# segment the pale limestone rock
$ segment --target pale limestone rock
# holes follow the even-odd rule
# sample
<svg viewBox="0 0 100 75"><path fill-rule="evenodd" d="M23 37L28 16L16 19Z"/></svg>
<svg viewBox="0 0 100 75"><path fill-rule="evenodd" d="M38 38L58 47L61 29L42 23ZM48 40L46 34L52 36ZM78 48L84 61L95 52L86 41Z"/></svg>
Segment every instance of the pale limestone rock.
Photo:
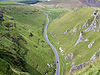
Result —
<svg viewBox="0 0 100 75"><path fill-rule="evenodd" d="M95 41L91 42L88 46L88 48L91 48L93 46L94 42Z"/></svg>

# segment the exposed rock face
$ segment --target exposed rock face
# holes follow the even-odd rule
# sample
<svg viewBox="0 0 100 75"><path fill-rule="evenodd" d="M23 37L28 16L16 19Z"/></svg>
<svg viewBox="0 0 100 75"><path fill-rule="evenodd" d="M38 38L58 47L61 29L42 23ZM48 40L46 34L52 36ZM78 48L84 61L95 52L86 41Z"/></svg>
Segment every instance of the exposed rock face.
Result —
<svg viewBox="0 0 100 75"><path fill-rule="evenodd" d="M87 66L88 64L89 66L89 62L85 62L83 63L72 67L69 72L71 73L72 72L77 72L81 69Z"/></svg>
<svg viewBox="0 0 100 75"><path fill-rule="evenodd" d="M73 59L73 53L69 53L71 54L68 54L65 58L66 61L69 61Z"/></svg>
<svg viewBox="0 0 100 75"><path fill-rule="evenodd" d="M85 22L81 29L88 28L84 31L81 31L79 37L79 38L75 44L74 46L75 46L79 43L85 41L86 42L90 40L84 38L83 36L83 32L91 32L89 31L93 32L97 31L98 33L100 29L100 24L98 28L98 26L97 22L98 10L95 10L92 15L93 16L93 20L91 24L89 26L89 20L86 21L86 24ZM91 48L93 44L91 43L92 44L88 45L88 48Z"/></svg>
<svg viewBox="0 0 100 75"><path fill-rule="evenodd" d="M63 51L61 47L59 49L61 52L62 54Z"/></svg>
<svg viewBox="0 0 100 75"><path fill-rule="evenodd" d="M88 25L88 19L86 22L82 27L83 28L81 29L86 28L90 25Z"/></svg>
<svg viewBox="0 0 100 75"><path fill-rule="evenodd" d="M48 64L46 65L50 68L54 66L52 64Z"/></svg>
<svg viewBox="0 0 100 75"><path fill-rule="evenodd" d="M85 30L85 32L89 32L89 31L97 26L96 22L98 13L99 13L98 10L95 10L91 16L95 17L94 18L90 26L89 24L89 20L85 21L87 22L83 24L85 25L82 26L82 29L89 27L89 28Z"/></svg>
<svg viewBox="0 0 100 75"><path fill-rule="evenodd" d="M88 39L84 39L83 34L83 32L86 33L92 31L90 32L95 32L95 31L99 32L100 28L100 23L99 25L97 24L98 20L98 12L99 14L98 10L95 10L91 16L93 17L93 20L91 24L89 24L89 20L88 19L84 25L83 25L81 29L87 28L85 31L80 32L79 38L75 44L75 46L79 43L83 41L90 41ZM69 72L72 73L73 72L77 72L82 69L86 66L88 66L88 65L93 63L93 61L94 63L97 58L100 58L100 50L94 54L90 59L88 62L84 62L78 65L73 65L70 70ZM94 40L93 42L91 42L88 46L88 48L91 48L95 42Z"/></svg>
<svg viewBox="0 0 100 75"><path fill-rule="evenodd" d="M96 52L90 59L91 62L94 62L96 58Z"/></svg>
<svg viewBox="0 0 100 75"><path fill-rule="evenodd" d="M75 64L75 62L72 62L72 66L76 65Z"/></svg>
<svg viewBox="0 0 100 75"><path fill-rule="evenodd" d="M67 30L63 33L66 34L70 31L68 30Z"/></svg>
<svg viewBox="0 0 100 75"><path fill-rule="evenodd" d="M94 31L94 33L96 28L97 28L96 18L95 18L91 25L90 24L89 28L86 29L85 32Z"/></svg>
<svg viewBox="0 0 100 75"><path fill-rule="evenodd" d="M90 59L90 64L94 62L96 62L94 61L98 58L100 58L100 48L99 51L94 54Z"/></svg>
<svg viewBox="0 0 100 75"><path fill-rule="evenodd" d="M98 10L96 10L94 11L92 16L94 16L98 15Z"/></svg>
<svg viewBox="0 0 100 75"><path fill-rule="evenodd" d="M88 62L84 62L81 64L74 66L73 65L69 72L72 73L73 72L77 72L90 64L93 64L91 63L96 62L94 61L98 58L100 58L100 50L94 54L90 59Z"/></svg>
<svg viewBox="0 0 100 75"><path fill-rule="evenodd" d="M72 34L76 32L77 30L76 26L72 31L71 29Z"/></svg>
<svg viewBox="0 0 100 75"><path fill-rule="evenodd" d="M90 26L89 27L87 25L88 24L82 25L86 28L87 26L88 28L84 31L86 32L93 31L95 32L97 30L95 30L97 27L97 20L98 10L95 10L92 15L93 17L94 15L94 18ZM86 23L87 23L87 22L86 21Z"/></svg>
<svg viewBox="0 0 100 75"><path fill-rule="evenodd" d="M90 40L86 39L83 41L87 42Z"/></svg>
<svg viewBox="0 0 100 75"><path fill-rule="evenodd" d="M81 31L79 37L79 38L75 44L75 46L79 43L83 41L84 39L83 35L83 31Z"/></svg>
<svg viewBox="0 0 100 75"><path fill-rule="evenodd" d="M95 41L91 42L88 46L88 48L91 48L93 46L94 42Z"/></svg>
<svg viewBox="0 0 100 75"><path fill-rule="evenodd" d="M79 37L79 38L75 44L74 46L75 46L79 43L84 41L87 42L90 40L84 38L83 33L83 31L81 31Z"/></svg>

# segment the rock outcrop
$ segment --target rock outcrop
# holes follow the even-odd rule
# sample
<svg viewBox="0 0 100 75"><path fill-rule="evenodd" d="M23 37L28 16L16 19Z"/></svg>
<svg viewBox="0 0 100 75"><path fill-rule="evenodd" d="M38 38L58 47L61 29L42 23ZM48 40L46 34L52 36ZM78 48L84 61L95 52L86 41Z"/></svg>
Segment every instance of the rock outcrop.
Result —
<svg viewBox="0 0 100 75"><path fill-rule="evenodd" d="M92 15L93 20L89 26L89 22L91 21L87 20L86 23L85 22L81 29L88 28L84 31L81 31L78 39L74 46L75 46L79 43L85 41L86 42L90 40L84 38L83 33L87 32L91 32L89 31L93 32L97 31L98 33L100 29L100 25L97 24L97 17L99 12L97 11L99 10L95 10ZM87 48L91 48L92 44L91 44L87 46L89 47ZM99 26L99 27L98 28L98 26Z"/></svg>
<svg viewBox="0 0 100 75"><path fill-rule="evenodd" d="M68 54L65 58L66 61L71 61L73 58L73 53L69 53L71 54Z"/></svg>
<svg viewBox="0 0 100 75"><path fill-rule="evenodd" d="M91 42L88 46L88 48L91 48L93 46L94 42L95 41Z"/></svg>
<svg viewBox="0 0 100 75"><path fill-rule="evenodd" d="M94 63L96 59L99 58L100 58L100 50L94 54L90 59L88 62L83 62L83 63L78 65L72 66L69 72L69 73L76 72L77 72L87 66L93 63L93 61Z"/></svg>
<svg viewBox="0 0 100 75"><path fill-rule="evenodd" d="M85 28L87 28L89 26L88 21L88 19L85 24L84 22L84 26L83 24L82 29Z"/></svg>
<svg viewBox="0 0 100 75"><path fill-rule="evenodd" d="M75 46L79 43L83 41L84 39L83 35L83 31L81 31L79 37L79 38L75 44Z"/></svg>
<svg viewBox="0 0 100 75"><path fill-rule="evenodd" d="M89 27L87 26L87 21L85 25L83 25L83 27L88 27L86 30L85 31L85 32L94 31L95 32L97 30L95 30L97 27L97 20L98 10L95 10L92 15L94 18L92 22Z"/></svg>
<svg viewBox="0 0 100 75"><path fill-rule="evenodd" d="M71 73L72 72L77 72L81 69L87 66L88 64L89 66L89 62L85 62L83 63L72 67L69 72Z"/></svg>
<svg viewBox="0 0 100 75"><path fill-rule="evenodd" d="M70 31L68 30L67 30L63 33L66 34Z"/></svg>
<svg viewBox="0 0 100 75"><path fill-rule="evenodd" d="M59 49L61 52L62 54L63 51L61 47Z"/></svg>

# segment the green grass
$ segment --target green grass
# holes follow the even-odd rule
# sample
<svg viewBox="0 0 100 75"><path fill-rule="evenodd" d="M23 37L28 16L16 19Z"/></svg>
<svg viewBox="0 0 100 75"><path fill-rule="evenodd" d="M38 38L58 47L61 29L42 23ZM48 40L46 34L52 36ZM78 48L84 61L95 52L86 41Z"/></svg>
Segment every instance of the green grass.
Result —
<svg viewBox="0 0 100 75"><path fill-rule="evenodd" d="M4 1L0 1L0 4L23 4L21 3L14 2Z"/></svg>
<svg viewBox="0 0 100 75"><path fill-rule="evenodd" d="M51 2L45 2L39 3L44 7L52 8L59 9L76 9L84 6L84 4L83 4L78 0L58 0L60 1L56 0L51 0Z"/></svg>
<svg viewBox="0 0 100 75"><path fill-rule="evenodd" d="M97 51L98 51L99 48L100 36L99 37L100 32L93 32L85 33L83 34L85 38L88 38L89 40L88 42L84 42L80 43L76 46L74 47L75 44L79 37L80 30L81 31L83 30L79 28L86 22L86 20L90 19L89 20L89 23L91 23L93 19L91 16L92 12L93 14L94 8L81 8L79 9L76 11L71 11L67 12L64 16L63 15L60 19L58 18L51 23L48 28L48 35L50 40L55 46L58 50L59 55L60 57L61 67L62 68L60 69L64 71L61 71L61 75L67 75L69 71L72 66L72 64L71 66L72 62L75 62L75 65L82 64L80 63L88 61L93 54ZM65 61L64 57L68 55L69 54L72 53L74 54L73 60L69 62L67 61ZM88 48L88 44L93 41L94 41L95 41L95 43L91 49ZM72 31L74 28L78 28L77 29L76 33L73 33L72 35ZM59 50L60 46L64 51L63 52L63 56L62 54ZM71 31L70 32L66 34L63 33L67 30ZM62 65L63 65L65 66L62 67ZM65 64L68 63L67 65Z"/></svg>
<svg viewBox="0 0 100 75"><path fill-rule="evenodd" d="M11 69L8 69L9 68L9 64L8 63L0 58L0 73L1 75L6 75L6 72L8 75L11 75L12 71ZM7 72L8 72L8 73Z"/></svg>
<svg viewBox="0 0 100 75"><path fill-rule="evenodd" d="M23 72L24 67L26 68L25 71L26 72L27 72L31 75L44 75L45 73L45 72L49 71L50 74L49 75L51 74L50 71L55 72L54 70L55 68L55 58L52 50L48 44L46 42L44 38L44 27L46 23L46 15L39 9L37 9L33 7L26 5L1 5L0 8L1 11L2 9L5 13L4 14L4 20L0 26L0 33L5 34L9 33L12 37L13 36L16 40L18 36L23 36L21 37L25 39L23 40L25 41L21 40L18 41L19 45L13 42L12 43L12 39L7 37L8 36L0 38L1 41L0 42L0 49L2 53L2 59L8 62L15 70L12 70L15 72L20 71L17 73L22 72ZM14 57L16 62L19 58L21 58L27 63L23 66L21 65L19 66L15 65L11 62L13 62L12 58L10 58L10 56ZM9 28L9 31L4 30L7 28L3 25L6 23L16 23L16 30L14 30L14 26ZM8 57L4 56L2 50L7 51L7 52ZM49 64L53 64L54 68L50 68L46 65ZM34 35L31 37L29 36L30 32ZM14 18L14 20L9 20L12 18ZM12 54L8 53L9 52L13 53ZM6 10L3 10L4 9Z"/></svg>
<svg viewBox="0 0 100 75"><path fill-rule="evenodd" d="M75 74L71 74L74 75L100 75L100 59L97 59L94 63L88 66L77 73Z"/></svg>
<svg viewBox="0 0 100 75"><path fill-rule="evenodd" d="M42 8L43 11L49 15L49 20L50 20L49 24L53 22L52 21L58 18L59 18L67 12L70 10L57 9L47 8Z"/></svg>

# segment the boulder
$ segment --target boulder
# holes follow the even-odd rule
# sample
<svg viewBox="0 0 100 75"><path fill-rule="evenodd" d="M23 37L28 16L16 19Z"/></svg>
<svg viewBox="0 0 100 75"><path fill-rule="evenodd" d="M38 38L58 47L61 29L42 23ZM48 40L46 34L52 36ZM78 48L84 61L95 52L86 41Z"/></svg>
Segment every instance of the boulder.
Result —
<svg viewBox="0 0 100 75"><path fill-rule="evenodd" d="M89 62L82 62L84 63L74 66L73 65L69 72L71 73L72 72L77 72L82 69L88 65L89 65Z"/></svg>
<svg viewBox="0 0 100 75"><path fill-rule="evenodd" d="M3 21L3 14L0 14L0 21Z"/></svg>
<svg viewBox="0 0 100 75"><path fill-rule="evenodd" d="M91 42L88 46L88 48L91 48L93 46L94 42L95 41Z"/></svg>
<svg viewBox="0 0 100 75"><path fill-rule="evenodd" d="M61 52L62 54L63 51L61 47L59 49Z"/></svg>
<svg viewBox="0 0 100 75"><path fill-rule="evenodd" d="M67 30L63 33L66 34L70 31L68 30Z"/></svg>
<svg viewBox="0 0 100 75"><path fill-rule="evenodd" d="M65 55L65 60L67 61L71 61L73 58L73 53L68 54L66 57Z"/></svg>

